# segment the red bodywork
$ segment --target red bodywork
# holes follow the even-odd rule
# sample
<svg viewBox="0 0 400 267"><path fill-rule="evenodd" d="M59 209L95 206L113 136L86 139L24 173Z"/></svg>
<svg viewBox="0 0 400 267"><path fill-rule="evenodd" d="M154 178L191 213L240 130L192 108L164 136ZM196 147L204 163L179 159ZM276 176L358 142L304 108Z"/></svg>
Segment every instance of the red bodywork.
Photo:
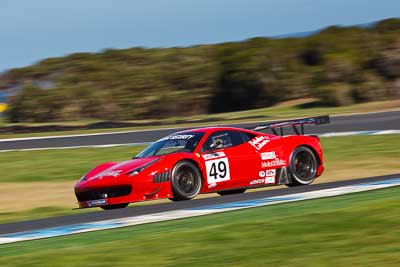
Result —
<svg viewBox="0 0 400 267"><path fill-rule="evenodd" d="M88 172L75 186L75 191L81 208L126 203L165 198L173 198L170 179L171 171L176 163L183 160L189 160L197 165L202 175L202 188L200 193L207 193L239 188L249 188L282 184L278 179L278 170L288 166L290 154L297 146L306 146L313 150L318 159L317 177L324 171L322 150L317 136L298 135L280 136L237 128L225 127L212 127L180 132L180 134L187 132L204 132L200 142L192 153L180 152L157 156L129 160L122 162L111 162L100 165ZM201 148L208 136L215 132L224 130L231 131L237 131L255 136L251 140L235 146L210 152L201 152ZM219 160L227 159L229 170L229 180L213 182L207 173L206 161ZM137 169L146 164L150 164L137 174L132 175L132 171ZM155 179L155 177L164 177L164 179Z"/></svg>

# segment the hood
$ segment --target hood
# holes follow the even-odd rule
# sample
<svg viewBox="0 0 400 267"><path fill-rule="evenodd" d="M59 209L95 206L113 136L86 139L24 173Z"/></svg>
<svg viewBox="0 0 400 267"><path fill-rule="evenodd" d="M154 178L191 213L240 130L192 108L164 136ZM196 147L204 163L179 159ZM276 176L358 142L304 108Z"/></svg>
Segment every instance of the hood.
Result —
<svg viewBox="0 0 400 267"><path fill-rule="evenodd" d="M110 163L98 166L98 167L91 171L86 175L86 180L101 179L104 177L117 177L123 175L141 167L159 158L160 157L153 156L155 157L139 158L130 160L117 163Z"/></svg>

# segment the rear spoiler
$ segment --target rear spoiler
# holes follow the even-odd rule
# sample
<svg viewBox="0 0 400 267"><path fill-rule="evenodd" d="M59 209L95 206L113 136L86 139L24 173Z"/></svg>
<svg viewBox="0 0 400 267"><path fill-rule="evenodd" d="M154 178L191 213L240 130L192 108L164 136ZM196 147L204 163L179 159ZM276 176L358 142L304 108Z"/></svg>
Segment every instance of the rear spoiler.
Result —
<svg viewBox="0 0 400 267"><path fill-rule="evenodd" d="M304 135L304 125L309 124L317 125L326 124L330 123L330 118L329 115L314 117L313 117L298 119L283 121L277 121L268 123L261 125L259 125L251 130L258 131L270 129L271 130L273 134L282 136L284 135L283 128L288 127L292 127L293 131L298 135ZM278 135L277 129L279 129L280 133ZM300 129L297 127L300 126Z"/></svg>

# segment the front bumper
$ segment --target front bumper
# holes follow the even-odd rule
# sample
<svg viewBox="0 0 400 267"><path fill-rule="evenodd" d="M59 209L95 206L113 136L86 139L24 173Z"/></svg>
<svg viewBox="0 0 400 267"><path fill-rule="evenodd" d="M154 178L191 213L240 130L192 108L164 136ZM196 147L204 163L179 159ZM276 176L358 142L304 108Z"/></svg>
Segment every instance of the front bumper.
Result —
<svg viewBox="0 0 400 267"><path fill-rule="evenodd" d="M132 192L132 185L117 185L119 186L114 186L87 188L88 187L82 188L75 188L75 194L79 203L79 208L88 207L93 207L121 203L121 200L128 197Z"/></svg>

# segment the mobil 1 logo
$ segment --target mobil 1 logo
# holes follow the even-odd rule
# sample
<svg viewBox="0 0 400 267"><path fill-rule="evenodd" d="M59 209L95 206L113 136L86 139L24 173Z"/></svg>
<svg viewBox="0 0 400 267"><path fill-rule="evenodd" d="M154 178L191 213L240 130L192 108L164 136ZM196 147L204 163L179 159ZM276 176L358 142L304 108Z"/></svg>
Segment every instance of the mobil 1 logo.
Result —
<svg viewBox="0 0 400 267"><path fill-rule="evenodd" d="M208 184L216 183L230 180L229 163L228 159L229 158L226 157L222 158L212 160L209 160L205 162L206 166L207 176L207 180Z"/></svg>

